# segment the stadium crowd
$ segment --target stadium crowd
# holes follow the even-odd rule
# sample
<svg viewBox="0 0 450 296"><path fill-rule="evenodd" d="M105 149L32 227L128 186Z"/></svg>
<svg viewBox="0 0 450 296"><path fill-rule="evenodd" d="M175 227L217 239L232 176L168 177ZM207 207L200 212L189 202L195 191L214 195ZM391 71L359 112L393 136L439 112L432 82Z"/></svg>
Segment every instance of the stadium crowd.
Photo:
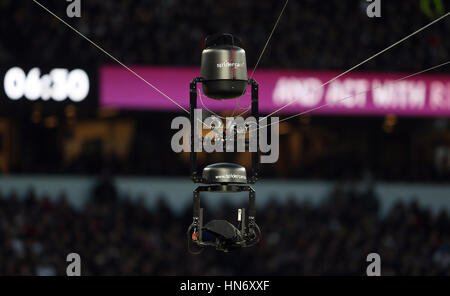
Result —
<svg viewBox="0 0 450 296"><path fill-rule="evenodd" d="M343 275L365 275L367 266L366 257L371 252L379 253L382 259L381 269L382 275L450 275L450 220L446 211L435 214L415 203L395 205L386 216L381 216L376 196L370 189L365 193L360 193L337 186L327 200L316 206L306 202L298 204L293 199L283 204L278 203L275 195L271 202L257 211L257 220L263 232L263 238L258 246L226 254L207 249L199 256L188 253L185 230L191 221L191 208L180 214L173 213L162 197L155 209L146 209L143 198L133 202L126 196L119 196L113 183L105 181L93 189L91 200L81 209L73 207L62 194L57 202L44 197L38 198L31 190L24 198L12 193L0 198L0 275L65 275L67 265L66 256L73 251L81 256L81 275ZM207 210L211 218L228 218L236 209L225 203L218 211Z"/></svg>
<svg viewBox="0 0 450 296"><path fill-rule="evenodd" d="M127 1L82 0L81 17L71 19L66 16L67 1L50 0L42 4L72 25L79 31L126 64L199 65L204 37L212 33L231 32L241 37L248 54L248 65L255 65L258 57L282 8L284 1L259 0L233 0L221 1L199 0ZM378 19L369 18L366 13L367 1L349 1L329 0L319 6L315 0L291 1L287 7L260 66L272 68L342 69L351 67L378 51L392 44L438 17L442 12L425 13L419 0L388 1L382 4L382 17ZM23 64L45 63L98 65L112 60L32 1L21 3L11 0L3 0L0 4L0 10L7 12L0 20L3 39L0 43L0 64L8 63L12 60L21 60ZM450 40L446 37L449 30L449 22L442 21L361 68L366 70L417 71L445 62L449 57L448 51ZM13 29L16 34L7 34Z"/></svg>
<svg viewBox="0 0 450 296"><path fill-rule="evenodd" d="M66 256L73 252L81 254L82 275L365 275L367 254L377 251L382 257L382 275L450 275L450 219L446 211L436 214L416 204L397 203L386 216L381 216L377 198L373 192L360 193L337 186L327 200L317 206L307 203L296 204L294 196L288 203L279 204L275 195L272 202L258 209L257 220L263 232L263 239L257 247L225 254L206 249L200 257L188 253L185 232L191 221L191 209L187 207L182 214L173 212L161 197L158 207L150 209L145 206L144 197L138 200L119 194L113 183L107 182L95 187L89 202L82 208L73 207L63 193L57 201L30 191L25 197L12 192L0 197L0 275L64 275L67 267ZM258 0L236 0L218 1L204 0L116 1L82 0L81 18L66 18L67 1L48 0L40 2L125 64L198 66L204 38L211 33L230 32L241 36L249 67L254 66L285 1ZM440 15L427 15L421 9L419 0L383 1L381 19L369 19L366 14L367 1L311 0L295 1L291 0L259 67L341 70L351 67L423 26ZM0 67L20 64L24 67L73 65L93 67L114 62L104 54L32 1L2 0L0 24ZM62 166L61 148L52 141L61 142L64 136L48 129L44 132L33 128L23 133L25 147L20 166L11 170L16 174L97 174L106 167L114 174L188 175L188 165L155 143L165 138L155 130L140 132L132 146L130 156L125 159L103 159L100 143L94 143L66 167ZM441 21L360 68L369 71L419 71L449 60L450 22ZM335 180L349 172L360 176L364 170L366 163L351 150L344 155L332 155L310 165L287 171L290 176ZM416 167L389 165L370 168L377 179L381 176L390 180L439 180L448 182L450 174L448 147L444 148L436 170L430 161L428 166L414 161ZM225 203L218 211L208 211L209 217L228 217L235 214L235 208ZM263 171L262 176L273 177L275 169Z"/></svg>

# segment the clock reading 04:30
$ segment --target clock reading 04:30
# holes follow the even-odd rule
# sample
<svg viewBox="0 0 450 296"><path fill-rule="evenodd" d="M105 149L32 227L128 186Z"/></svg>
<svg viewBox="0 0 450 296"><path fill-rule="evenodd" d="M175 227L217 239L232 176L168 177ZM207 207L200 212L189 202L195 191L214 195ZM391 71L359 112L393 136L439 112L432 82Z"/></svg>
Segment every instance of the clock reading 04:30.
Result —
<svg viewBox="0 0 450 296"><path fill-rule="evenodd" d="M71 71L63 68L58 68L51 70L49 74L45 74L41 76L41 72L39 68L33 68L26 74L23 69L17 67L13 67L6 72L4 79L4 90L8 98L12 100L18 100L24 97L31 101L41 99L46 101L51 99L55 101L63 101L68 98L74 102L80 102L84 100L89 92L89 78L86 72L80 69L75 69Z"/></svg>

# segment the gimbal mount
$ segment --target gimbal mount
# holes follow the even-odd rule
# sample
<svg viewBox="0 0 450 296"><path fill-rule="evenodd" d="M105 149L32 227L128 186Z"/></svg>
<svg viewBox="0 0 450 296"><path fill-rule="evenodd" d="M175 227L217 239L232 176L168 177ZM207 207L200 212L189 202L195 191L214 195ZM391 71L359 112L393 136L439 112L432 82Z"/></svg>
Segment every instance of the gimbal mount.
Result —
<svg viewBox="0 0 450 296"><path fill-rule="evenodd" d="M190 84L190 118L191 126L190 161L191 177L194 183L204 184L196 188L193 192L193 222L189 227L187 232L188 246L192 243L199 248L214 247L218 250L226 252L233 249L253 246L258 243L261 235L261 231L255 221L255 216L256 212L255 205L255 190L247 184L253 184L258 180L259 162L259 155L258 151L251 152L252 162L252 167L249 175L247 176L245 167L239 165L230 163L219 163L206 166L200 175L197 163L197 153L194 149L195 137L203 137L195 134L195 110L197 106L197 83L202 83L203 79L200 76L192 80ZM245 208L238 210L238 221L240 224L240 230L232 224L225 220L212 220L203 226L203 209L200 205L200 192L222 192L229 193L242 192L247 191L249 195L248 220L246 216ZM259 128L258 119L259 114L258 107L258 83L253 79L249 79L246 85L251 85L251 114L256 120L256 128ZM224 146L226 140L224 130Z"/></svg>

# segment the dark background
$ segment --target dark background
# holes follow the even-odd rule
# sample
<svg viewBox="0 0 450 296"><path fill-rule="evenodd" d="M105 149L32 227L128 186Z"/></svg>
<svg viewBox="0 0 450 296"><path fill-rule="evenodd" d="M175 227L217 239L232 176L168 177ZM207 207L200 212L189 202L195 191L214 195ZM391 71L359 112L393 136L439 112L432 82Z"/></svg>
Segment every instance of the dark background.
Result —
<svg viewBox="0 0 450 296"><path fill-rule="evenodd" d="M148 209L118 193L113 181L114 176L170 177L181 176L188 178L189 170L185 155L173 153L170 148L170 122L178 113L99 108L97 72L102 65L115 62L32 1L2 0L0 4L0 74L15 65L27 70L39 66L44 72L55 67L82 68L90 74L92 91L84 103L78 104L20 100L14 103L0 93L1 149L7 160L0 171L6 176L82 176L99 177L98 186L93 189L89 203L82 209L76 209L62 196L57 202L31 191L25 197L13 192L2 192L0 199L0 274L65 274L65 255L75 248L85 260L83 275L190 275L219 274L318 275L365 274L365 256L372 251L378 251L383 257L383 275L450 275L450 222L446 208L436 214L416 203L399 203L381 219L377 194L370 185L365 193L342 187L343 182L359 180L368 174L373 182L403 182L411 184L447 185L450 175L450 128L448 118L379 116L324 116L306 115L284 123L282 128L288 131L280 137L280 160L275 164L263 165L261 176L266 179L334 182L336 187L319 207L296 202L296 195L287 203L278 202L276 194L270 204L258 210L258 217L265 236L259 246L231 254L220 254L210 249L197 258L187 253L185 231L191 220L190 208L182 215L175 214L161 195L146 197L161 199L157 208ZM204 37L212 33L229 32L241 37L249 66L254 67L285 1L135 0L81 0L81 18L67 18L65 12L68 1L39 1L126 65L199 66ZM430 16L421 5L427 1L411 0L382 1L382 18L369 18L366 14L367 1L337 1L290 0L258 68L344 71L437 18L444 13L434 9ZM414 73L450 60L450 22L447 18L357 69L363 71ZM133 127L130 135L117 135L118 139L129 138L129 144L123 153L107 152L101 136L84 141L76 151L69 155L65 147L78 131L88 130L96 124L108 126L125 123ZM225 205L210 215L225 216L235 213L231 205ZM302 147L297 160L292 162L293 147ZM201 163L208 164L217 158L205 154ZM444 67L433 73L449 74L450 68ZM449 1L442 1L445 13L450 7ZM238 156L227 156L229 161L239 161ZM180 192L180 198L189 197L189 192Z"/></svg>

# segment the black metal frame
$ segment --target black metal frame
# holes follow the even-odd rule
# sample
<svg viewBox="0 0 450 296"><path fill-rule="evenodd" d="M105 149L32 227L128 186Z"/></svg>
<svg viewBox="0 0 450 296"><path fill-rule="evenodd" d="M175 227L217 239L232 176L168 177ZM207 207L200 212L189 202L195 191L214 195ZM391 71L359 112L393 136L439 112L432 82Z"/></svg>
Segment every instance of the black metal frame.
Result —
<svg viewBox="0 0 450 296"><path fill-rule="evenodd" d="M256 211L255 204L256 195L255 191L252 187L244 185L232 185L229 184L225 185L218 185L198 186L193 192L193 221L188 230L188 234L192 231L197 235L196 240L192 240L196 245L202 247L213 246L222 251L229 251L225 249L221 249L216 243L207 243L202 240L203 216L203 209L200 204L200 192L224 192L231 193L248 191L249 195L248 224L245 215L245 208L242 209L241 220L241 234L243 235L243 239L241 242L237 242L237 245L241 247L250 247L257 243L256 239L259 239L260 233L259 227L256 223L255 218Z"/></svg>
<svg viewBox="0 0 450 296"><path fill-rule="evenodd" d="M235 192L242 192L246 191L249 192L249 222L255 220L255 215L256 211L255 206L255 201L256 195L255 191L252 187L248 186L238 185L231 185L219 185L199 186L194 190L193 195L193 214L194 222L199 221L201 209L200 204L200 192L228 192L226 193Z"/></svg>
<svg viewBox="0 0 450 296"><path fill-rule="evenodd" d="M245 209L242 209L241 232L243 239L241 242L237 242L237 246L242 247L250 247L259 242L260 230L255 221L255 213L256 215L255 202L256 194L254 189L248 185L226 184L209 184L204 186L198 186L193 193L193 221L188 230L188 239L194 242L197 246L202 247L213 246L222 251L229 251L216 243L203 242L202 238L203 216L203 209L200 205L200 192L225 192L229 193L246 191L249 192L249 200L248 223L245 217ZM195 152L195 110L197 106L197 83L204 81L201 77L195 77L190 84L190 106L191 140L190 163L191 177L194 183L206 183L198 169L197 158L197 152ZM247 84L251 86L251 115L256 118L256 133L257 141L259 142L258 128L259 128L258 91L258 83L253 79L249 79ZM247 184L253 184L258 180L259 166L259 153L257 148L257 151L251 152L252 156L252 165L250 173L247 177ZM191 232L196 234L196 238L189 237Z"/></svg>

